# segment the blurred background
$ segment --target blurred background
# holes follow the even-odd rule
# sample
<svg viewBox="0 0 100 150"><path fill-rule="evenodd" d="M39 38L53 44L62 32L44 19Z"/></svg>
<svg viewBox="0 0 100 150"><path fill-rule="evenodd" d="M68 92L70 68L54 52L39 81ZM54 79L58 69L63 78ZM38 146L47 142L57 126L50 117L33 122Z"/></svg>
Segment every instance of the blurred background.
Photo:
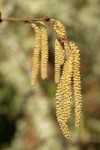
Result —
<svg viewBox="0 0 100 150"><path fill-rule="evenodd" d="M38 81L35 86L31 86L32 55L34 47L34 32L30 25L16 22L4 22L0 24L0 150L69 150L100 150L100 0L41 0L0 0L0 9L3 18L12 16L15 17L25 17L25 18L50 16L52 18L60 20L64 25L70 40L74 41L78 46L80 50L81 54L81 69L82 83L83 103L83 107L82 122L81 127L78 131L75 129L73 124L70 124L70 129L72 132L72 139L70 140L65 139L60 129L56 118L55 107L55 98L56 86L54 82L54 40L55 38L52 32L48 28L49 40L49 53L48 76L48 80L42 81L38 76ZM73 114L72 120L74 120L74 116Z"/></svg>

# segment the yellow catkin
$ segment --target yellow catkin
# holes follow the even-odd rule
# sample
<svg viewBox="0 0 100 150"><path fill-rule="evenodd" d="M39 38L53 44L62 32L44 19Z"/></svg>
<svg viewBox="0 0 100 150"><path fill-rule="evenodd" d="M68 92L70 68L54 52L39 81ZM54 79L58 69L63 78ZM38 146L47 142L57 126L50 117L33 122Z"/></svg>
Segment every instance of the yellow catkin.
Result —
<svg viewBox="0 0 100 150"><path fill-rule="evenodd" d="M55 20L54 28L59 36L62 37L66 34L65 29L65 28L62 23L58 20L56 22Z"/></svg>
<svg viewBox="0 0 100 150"><path fill-rule="evenodd" d="M35 47L33 53L33 60L32 73L31 84L34 85L37 79L39 67L39 60L40 46L41 48L40 41L40 36L41 36L39 27L35 24L32 24L32 26L35 32Z"/></svg>
<svg viewBox="0 0 100 150"><path fill-rule="evenodd" d="M41 78L43 79L47 78L47 70L48 56L48 37L46 27L43 25L41 28Z"/></svg>
<svg viewBox="0 0 100 150"><path fill-rule="evenodd" d="M72 94L71 81L73 70L72 71L73 67L73 54L71 53L69 57L66 61L64 65L64 66L62 74L63 80L62 79L62 84L63 94L64 92L63 97L63 109L64 119L66 120L70 117L71 109L71 104Z"/></svg>
<svg viewBox="0 0 100 150"><path fill-rule="evenodd" d="M71 51L70 42L68 41L67 40L65 44L64 42L65 54L66 60L70 55Z"/></svg>
<svg viewBox="0 0 100 150"><path fill-rule="evenodd" d="M58 45L57 46L58 41L55 41L55 83L58 83L60 78L60 69L59 58L59 54L60 56Z"/></svg>
<svg viewBox="0 0 100 150"><path fill-rule="evenodd" d="M59 40L55 40L55 55L57 55L57 59L56 57L58 64L63 65L64 61L64 50L58 41Z"/></svg>
<svg viewBox="0 0 100 150"><path fill-rule="evenodd" d="M65 61L62 74L60 81L58 84L56 92L56 111L57 119L59 123L61 129L63 133L66 138L71 138L71 132L69 130L67 125L66 124L70 116L71 112L71 100L72 96L71 83L72 74L73 62L73 53L70 53L70 55L66 61Z"/></svg>
<svg viewBox="0 0 100 150"><path fill-rule="evenodd" d="M67 125L66 124L66 120L65 122L62 108L62 90L60 82L57 88L56 95L56 114L57 118L60 128L62 131L64 136L69 139L71 138L71 132L69 130Z"/></svg>
<svg viewBox="0 0 100 150"><path fill-rule="evenodd" d="M56 59L55 62L55 83L58 83L60 78L60 65L56 63Z"/></svg>
<svg viewBox="0 0 100 150"><path fill-rule="evenodd" d="M80 126L81 116L82 102L81 87L81 82L80 77L81 79L80 74L80 56L78 47L73 43L71 41L70 46L71 44L71 48L73 52L73 79L74 85L73 89L74 87L74 92L75 106L75 127L79 128Z"/></svg>
<svg viewBox="0 0 100 150"><path fill-rule="evenodd" d="M55 82L58 83L60 78L60 66L63 65L65 56L65 51L60 44L58 40L56 40L55 43ZM54 28L56 32L59 36L60 37L64 37L65 35L65 29L63 25L58 21L56 21L54 25Z"/></svg>

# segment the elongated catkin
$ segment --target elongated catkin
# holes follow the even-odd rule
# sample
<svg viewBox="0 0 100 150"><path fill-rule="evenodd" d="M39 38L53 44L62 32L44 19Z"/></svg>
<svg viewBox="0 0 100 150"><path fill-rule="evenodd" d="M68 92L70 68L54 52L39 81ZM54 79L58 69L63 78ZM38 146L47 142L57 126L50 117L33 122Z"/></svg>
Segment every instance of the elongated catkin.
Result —
<svg viewBox="0 0 100 150"><path fill-rule="evenodd" d="M63 71L62 74L63 79L62 82L63 87L62 85L63 93L63 108L64 120L66 120L67 121L70 116L71 110L71 106L72 92L71 82L73 70L72 71L73 67L73 56L72 51L69 57L66 61L64 65Z"/></svg>
<svg viewBox="0 0 100 150"><path fill-rule="evenodd" d="M40 43L40 39L41 35L39 27L35 24L32 24L32 26L35 32L35 47L33 53L33 60L32 73L31 84L34 85L37 79L39 67L39 59L40 47L41 47Z"/></svg>
<svg viewBox="0 0 100 150"><path fill-rule="evenodd" d="M66 124L70 116L71 112L71 100L72 96L71 83L73 64L73 53L71 52L69 57L68 58L65 62L63 68L63 70L61 78L59 83L58 84L56 94L56 113L60 127L65 137L70 138L71 136L71 134L68 128L67 124Z"/></svg>
<svg viewBox="0 0 100 150"><path fill-rule="evenodd" d="M75 45L76 44L71 42L71 48L73 52L73 79L74 85L73 89L74 87L74 92L75 106L75 127L79 128L80 127L81 117L82 102L81 87L81 81L80 77L81 79L80 74L80 56L78 47Z"/></svg>
<svg viewBox="0 0 100 150"><path fill-rule="evenodd" d="M59 83L57 88L56 95L56 114L59 125L62 131L64 136L69 139L71 138L71 132L69 130L68 126L66 125L66 121L65 121L62 107L62 92L63 94L61 83Z"/></svg>
<svg viewBox="0 0 100 150"><path fill-rule="evenodd" d="M61 72L60 74L60 68L62 64L63 66L65 56L65 52L64 47L63 49L58 40L55 41L55 42L55 82L58 83L59 82L60 76ZM66 36L65 35L65 29L63 25L58 21L56 21L54 25L54 28L57 33L59 36L60 37Z"/></svg>
<svg viewBox="0 0 100 150"><path fill-rule="evenodd" d="M41 78L43 79L47 78L47 71L48 57L48 38L47 31L45 25L42 25L41 28Z"/></svg>

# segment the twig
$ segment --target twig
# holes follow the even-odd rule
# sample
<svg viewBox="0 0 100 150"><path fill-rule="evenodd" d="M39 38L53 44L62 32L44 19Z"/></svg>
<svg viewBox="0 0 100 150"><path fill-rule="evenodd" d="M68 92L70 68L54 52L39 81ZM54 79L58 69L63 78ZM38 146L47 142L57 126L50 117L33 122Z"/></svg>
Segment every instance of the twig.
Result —
<svg viewBox="0 0 100 150"><path fill-rule="evenodd" d="M54 20L49 17L48 16L44 18L14 18L16 17L2 18L1 15L1 11L0 14L0 23L4 22L5 21L13 21L25 23L30 23L30 24L34 22L40 21L45 22L48 27L52 30L55 35L57 39L60 43L60 44L64 49L64 44L65 42L70 43L68 41L68 37L66 37L66 36L62 38L63 37L60 37L53 27L51 23L50 24L50 20L52 23L53 21Z"/></svg>

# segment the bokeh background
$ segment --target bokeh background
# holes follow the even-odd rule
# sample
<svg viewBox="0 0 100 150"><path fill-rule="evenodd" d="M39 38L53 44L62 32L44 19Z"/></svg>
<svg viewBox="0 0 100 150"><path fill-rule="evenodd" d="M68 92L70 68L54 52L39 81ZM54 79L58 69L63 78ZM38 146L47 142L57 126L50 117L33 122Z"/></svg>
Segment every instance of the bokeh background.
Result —
<svg viewBox="0 0 100 150"><path fill-rule="evenodd" d="M82 82L83 104L83 108L82 121L81 128L77 131L71 123L70 128L72 131L72 139L70 140L65 139L61 132L56 118L55 107L55 98L56 86L54 82L54 42L55 38L52 32L48 29L49 39L49 53L48 76L48 80L42 81L38 76L38 81L34 88L31 84L32 55L34 47L34 34L33 30L29 24L25 24L14 22L4 22L0 24L0 150L68 150L100 150L100 0L32 0L0 0L0 10L2 13L2 17L10 17L10 16L31 18L32 17L43 17L48 16L59 20L63 23L65 27L70 40L74 41L80 49L81 55L81 70ZM75 119L73 115L72 120Z"/></svg>

